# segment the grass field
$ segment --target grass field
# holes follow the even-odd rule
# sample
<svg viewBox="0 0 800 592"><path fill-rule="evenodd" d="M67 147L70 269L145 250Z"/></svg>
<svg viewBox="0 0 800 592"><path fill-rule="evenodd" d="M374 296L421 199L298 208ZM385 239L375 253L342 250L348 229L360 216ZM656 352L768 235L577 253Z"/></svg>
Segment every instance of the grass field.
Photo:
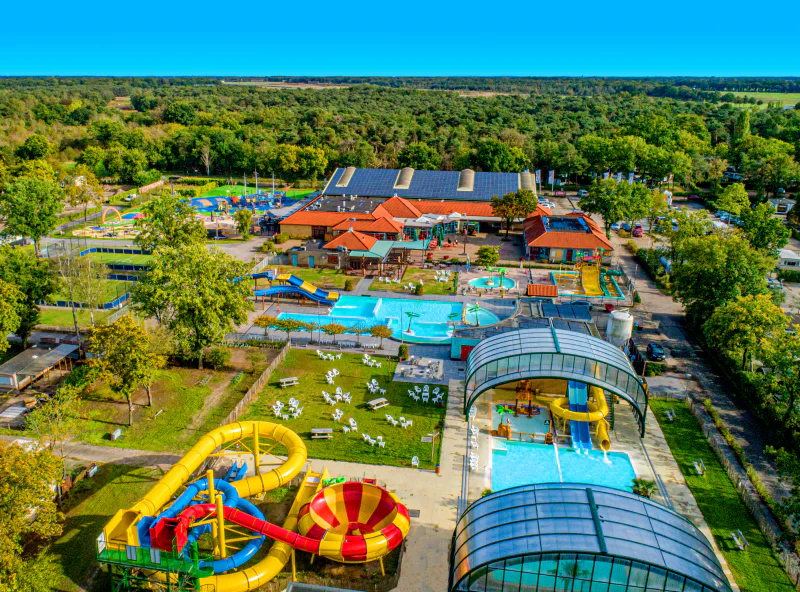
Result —
<svg viewBox="0 0 800 592"><path fill-rule="evenodd" d="M405 286L410 283L418 284L421 279L423 281L424 291L424 295L454 295L452 278L449 282L439 282L435 281L435 272L431 270L424 270L420 268L413 267L409 267L400 283L386 283L375 280L369 287L369 291L384 291L409 293Z"/></svg>
<svg viewBox="0 0 800 592"><path fill-rule="evenodd" d="M294 275L310 283L314 284L318 287L323 287L324 284L330 284L335 286L340 289L343 288L347 276L342 271L333 269L323 268L303 268L277 265L279 266L270 266L270 269L277 268L280 274L287 273ZM258 282L261 287L268 285L267 279L263 279ZM358 278L353 278L353 285L357 283Z"/></svg>
<svg viewBox="0 0 800 592"><path fill-rule="evenodd" d="M50 550L59 569L58 581L53 583L52 589L64 592L77 592L85 590L108 590L105 572L99 571L96 577L92 578L92 572L99 567L96 560L96 540L108 520L120 509L130 507L148 491L162 474L160 470L122 465L102 465L93 478L84 480L76 486L62 509L66 516L62 536L51 546ZM86 586L91 579L92 585Z"/></svg>
<svg viewBox="0 0 800 592"><path fill-rule="evenodd" d="M323 361L313 352L291 349L284 362L273 374L269 383L239 419L276 421L271 407L278 399L287 404L289 398L295 396L304 410L300 417L281 422L302 437L312 458L409 467L413 456L419 457L421 467L432 468L439 457L441 439L437 439L436 461L431 462L431 443L421 443L421 436L442 430L445 408L413 401L406 391L414 386L408 383L392 382L396 362L382 358L382 368L371 368L361 363L361 355L344 354L341 360ZM324 401L322 390L333 393L337 385L352 395L351 404L341 402L332 407ZM333 439L312 440L310 429L330 427L334 429ZM397 419L402 416L414 423L408 428L395 427L386 421L386 413ZM371 394L364 383L374 378L387 391L385 395ZM367 407L366 402L384 396L391 404L374 412ZM387 443L385 448L373 447L363 440L361 433L369 434L373 439L381 435ZM296 375L301 385L284 389L278 386L279 379ZM357 433L344 434L342 428L352 416L358 424ZM340 371L334 385L327 385L324 374L333 367ZM334 422L331 414L337 408L344 412L342 422Z"/></svg>
<svg viewBox="0 0 800 592"><path fill-rule="evenodd" d="M800 93L788 93L766 92L732 92L731 94L740 97L748 97L764 101L760 108L766 108L768 102L779 102L784 106L790 105L793 106L800 103Z"/></svg>
<svg viewBox="0 0 800 592"><path fill-rule="evenodd" d="M73 326L73 320L72 313L70 308L40 307L41 312L39 324L43 325L72 328ZM91 316L88 310L81 309L77 311L77 318L79 327L91 327ZM94 310L95 324L104 324L106 319L116 311L111 310Z"/></svg>
<svg viewBox="0 0 800 592"><path fill-rule="evenodd" d="M200 197L223 197L229 195L234 195L241 196L244 191L244 185L223 185L205 193ZM289 197L302 197L314 192L312 189L291 189L286 192ZM260 179L259 188L262 192L267 192L271 191L271 184L262 179ZM255 191L255 184L247 183L248 194L253 194ZM277 186L276 191L281 190Z"/></svg>
<svg viewBox="0 0 800 592"><path fill-rule="evenodd" d="M795 589L728 476L706 439L697 420L682 401L650 399L650 406L661 426L668 444L717 543L725 557L741 590L748 592L788 592ZM750 545L746 552L739 551L731 539L730 531L741 530ZM707 470L704 476L697 475L692 462L702 458ZM668 422L663 419L668 408L675 409L677 419L673 422Z"/></svg>
<svg viewBox="0 0 800 592"><path fill-rule="evenodd" d="M152 259L152 255L136 254L108 253L95 252L85 255L96 261L108 264L121 264L146 265L150 263Z"/></svg>
<svg viewBox="0 0 800 592"><path fill-rule="evenodd" d="M114 280L105 280L103 283L103 288L100 300L97 304L104 304L112 301L129 291L130 287L130 282ZM53 302L61 300L68 300L68 297L62 293L57 292L48 296L48 301Z"/></svg>

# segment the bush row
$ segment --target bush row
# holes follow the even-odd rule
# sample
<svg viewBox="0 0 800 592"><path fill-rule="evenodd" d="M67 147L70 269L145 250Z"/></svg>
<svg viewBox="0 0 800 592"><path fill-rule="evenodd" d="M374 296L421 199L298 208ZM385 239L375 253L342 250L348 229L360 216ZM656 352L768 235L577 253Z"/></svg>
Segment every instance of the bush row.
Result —
<svg viewBox="0 0 800 592"><path fill-rule="evenodd" d="M76 220L83 219L84 215L84 211L79 211L81 212L76 212L60 217L59 220L62 224ZM102 206L95 206L87 209L86 214L87 216L102 211Z"/></svg>
<svg viewBox="0 0 800 592"><path fill-rule="evenodd" d="M792 270L778 270L778 278L791 283L796 283L800 282L800 271Z"/></svg>

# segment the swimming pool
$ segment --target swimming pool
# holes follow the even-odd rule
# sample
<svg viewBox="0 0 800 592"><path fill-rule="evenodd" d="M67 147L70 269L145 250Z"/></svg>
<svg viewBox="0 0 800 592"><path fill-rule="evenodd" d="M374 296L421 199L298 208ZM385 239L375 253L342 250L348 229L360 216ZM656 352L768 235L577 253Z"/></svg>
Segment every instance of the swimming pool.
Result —
<svg viewBox="0 0 800 592"><path fill-rule="evenodd" d="M625 491L632 492L632 482L636 475L628 455L620 452L609 452L605 459L602 451L596 450L589 451L588 455L577 453L574 449L559 446L557 464L555 446L549 445L509 441L494 438L492 456L492 490L497 491L521 485L543 483L584 483L592 485L605 486Z"/></svg>
<svg viewBox="0 0 800 592"><path fill-rule="evenodd" d="M515 438L518 433L527 434L537 434L541 436L550 429L550 419L549 414L546 409L539 407L539 413L531 416L530 418L523 412L515 418L513 412L507 413L497 413L495 404L495 410L492 414L492 429L496 430L501 422L509 424ZM513 403L505 403L508 405L513 405Z"/></svg>
<svg viewBox="0 0 800 592"><path fill-rule="evenodd" d="M452 336L453 323L462 322L464 303L415 299L377 298L358 296L341 296L332 309L321 308L324 314L281 313L277 318L291 318L311 323L327 324L335 322L351 328L361 325L368 327L380 323L389 325L395 338L402 338L408 341L426 343L448 343ZM477 314L477 320L481 326L497 323L500 319L491 312L481 309ZM466 315L469 324L476 324L476 312L471 312ZM409 320L408 312L418 315ZM408 332L410 322L412 332Z"/></svg>
<svg viewBox="0 0 800 592"><path fill-rule="evenodd" d="M469 281L469 285L482 289L496 289L500 287L500 278L498 275L493 277L480 277ZM512 288L517 284L511 279L503 276L502 281L502 287L507 290Z"/></svg>

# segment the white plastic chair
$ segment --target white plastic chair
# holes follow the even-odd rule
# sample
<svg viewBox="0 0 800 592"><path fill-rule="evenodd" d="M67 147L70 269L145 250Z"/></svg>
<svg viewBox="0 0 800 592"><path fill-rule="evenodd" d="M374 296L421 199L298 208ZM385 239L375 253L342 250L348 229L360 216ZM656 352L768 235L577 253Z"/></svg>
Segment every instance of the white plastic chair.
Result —
<svg viewBox="0 0 800 592"><path fill-rule="evenodd" d="M379 441L378 444L380 448L385 448L386 441Z"/></svg>
<svg viewBox="0 0 800 592"><path fill-rule="evenodd" d="M414 386L414 389L417 394L421 393L422 392L419 386Z"/></svg>
<svg viewBox="0 0 800 592"><path fill-rule="evenodd" d="M351 428L346 426L342 426L343 433L348 434L351 430Z"/></svg>
<svg viewBox="0 0 800 592"><path fill-rule="evenodd" d="M369 435L365 433L362 433L362 437L366 443L369 439Z"/></svg>
<svg viewBox="0 0 800 592"><path fill-rule="evenodd" d="M376 368L380 368L382 367L381 363L376 363Z"/></svg>
<svg viewBox="0 0 800 592"><path fill-rule="evenodd" d="M285 414L280 417L285 421L289 419L289 415Z"/></svg>
<svg viewBox="0 0 800 592"><path fill-rule="evenodd" d="M377 441L374 439L370 438L369 440L369 444L374 447Z"/></svg>
<svg viewBox="0 0 800 592"><path fill-rule="evenodd" d="M424 403L428 403L429 401L429 395L427 394L423 394L422 396L422 400Z"/></svg>
<svg viewBox="0 0 800 592"><path fill-rule="evenodd" d="M414 467L418 467L419 465L419 459L417 456L413 456L411 460L411 466Z"/></svg>
<svg viewBox="0 0 800 592"><path fill-rule="evenodd" d="M386 393L386 389L381 388L380 390L379 388L379 392L381 395L385 395Z"/></svg>
<svg viewBox="0 0 800 592"><path fill-rule="evenodd" d="M341 387L336 387L336 391L335 389L336 394L340 395L344 392L343 391Z"/></svg>

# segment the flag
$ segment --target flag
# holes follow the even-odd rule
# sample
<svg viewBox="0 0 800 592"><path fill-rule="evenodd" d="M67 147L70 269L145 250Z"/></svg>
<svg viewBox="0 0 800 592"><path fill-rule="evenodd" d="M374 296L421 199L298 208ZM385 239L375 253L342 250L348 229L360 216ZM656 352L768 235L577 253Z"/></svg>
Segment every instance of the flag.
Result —
<svg viewBox="0 0 800 592"><path fill-rule="evenodd" d="M536 170L535 173L535 182L537 183L541 183L541 170Z"/></svg>
<svg viewBox="0 0 800 592"><path fill-rule="evenodd" d="M628 182L629 184L633 184L634 182L634 173L632 172L630 172L628 176Z"/></svg>
<svg viewBox="0 0 800 592"><path fill-rule="evenodd" d="M616 180L619 184L621 182L622 174L623 173L619 172L617 173L616 174Z"/></svg>
<svg viewBox="0 0 800 592"><path fill-rule="evenodd" d="M606 180L609 178L610 174L609 172L604 172L603 175L603 179Z"/></svg>
<svg viewBox="0 0 800 592"><path fill-rule="evenodd" d="M548 173L548 183L552 185L555 181L555 174L554 170L550 170Z"/></svg>

